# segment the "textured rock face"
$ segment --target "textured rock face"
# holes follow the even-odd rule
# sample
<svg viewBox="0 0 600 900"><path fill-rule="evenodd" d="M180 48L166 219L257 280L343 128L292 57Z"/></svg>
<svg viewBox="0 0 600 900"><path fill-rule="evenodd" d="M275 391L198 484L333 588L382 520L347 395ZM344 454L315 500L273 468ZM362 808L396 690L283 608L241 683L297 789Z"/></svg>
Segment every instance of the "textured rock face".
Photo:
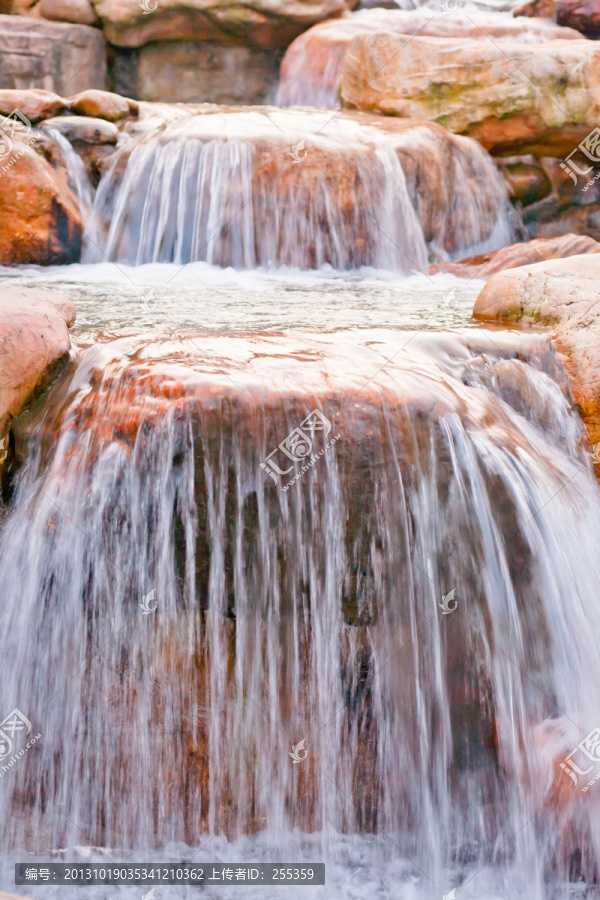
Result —
<svg viewBox="0 0 600 900"><path fill-rule="evenodd" d="M600 255L594 254L539 263L499 273L488 282L476 300L473 314L476 319L552 326L555 342L571 378L574 396L587 430L593 449L600 443Z"/></svg>
<svg viewBox="0 0 600 900"><path fill-rule="evenodd" d="M320 23L298 37L287 50L281 68L281 77L278 101L283 105L339 106L338 90L345 56L351 41L357 36L379 33L445 37L484 38L484 33L495 41L517 40L530 44L559 39L577 39L581 36L574 30L560 28L550 21L522 19L513 20L496 13L463 13L456 11L450 16L438 16L430 7L410 11L400 10L375 9L346 14L342 19Z"/></svg>
<svg viewBox="0 0 600 900"><path fill-rule="evenodd" d="M576 255L600 252L600 243L587 236L569 234L553 239L538 239L523 243L514 244L496 251L466 258L454 263L441 263L430 268L430 274L441 272L451 273L458 277L486 279L500 271L524 266L547 260L565 258Z"/></svg>
<svg viewBox="0 0 600 900"><path fill-rule="evenodd" d="M78 202L67 182L64 170L52 167L48 161L36 151L31 143L36 138L30 135L14 140L10 153L0 161L0 259L4 265L30 264L47 265L77 262L81 251L82 223Z"/></svg>
<svg viewBox="0 0 600 900"><path fill-rule="evenodd" d="M171 102L253 103L262 101L277 82L279 54L273 51L264 51L251 48L185 41L158 41L146 45L140 49L136 78L136 96L141 100Z"/></svg>
<svg viewBox="0 0 600 900"><path fill-rule="evenodd" d="M576 29L589 38L596 39L600 38L600 4L595 0L558 0L556 14L559 23Z"/></svg>
<svg viewBox="0 0 600 900"><path fill-rule="evenodd" d="M218 41L229 44L243 44L260 49L284 48L299 34L309 26L327 18L339 16L353 5L352 0L278 0L274 3L267 0L248 0L244 2L220 3L216 0L162 0L151 14L145 14L138 0L95 0L94 7L102 22L107 40L114 45L128 47L139 47L151 41L165 40Z"/></svg>
<svg viewBox="0 0 600 900"><path fill-rule="evenodd" d="M99 21L90 0L42 0L39 4L39 10L41 17L47 20L72 23L90 26L98 25Z"/></svg>
<svg viewBox="0 0 600 900"><path fill-rule="evenodd" d="M555 41L534 45L507 42L499 46L492 40L464 41L418 36L408 39L395 35L378 33L354 38L345 57L341 86L342 100L349 106L390 115L420 118L435 121L452 131L474 137L493 153L506 155L527 152L550 156L565 156L596 126L600 113L600 45L590 41Z"/></svg>
<svg viewBox="0 0 600 900"><path fill-rule="evenodd" d="M70 110L78 115L104 119L110 122L116 122L126 117L137 110L137 105L132 101L113 93L97 90L87 90L68 99L67 103Z"/></svg>
<svg viewBox="0 0 600 900"><path fill-rule="evenodd" d="M41 392L56 375L69 359L70 345L68 330L75 320L75 310L72 303L59 295L44 291L20 288L4 287L0 290L0 375L0 464L5 462L7 448L6 433L10 420L22 412L27 403Z"/></svg>
<svg viewBox="0 0 600 900"><path fill-rule="evenodd" d="M61 94L72 94L91 88L104 88L106 84L106 44L100 31L83 25L63 24L18 16L0 15L0 83L2 87L19 89L38 88Z"/></svg>

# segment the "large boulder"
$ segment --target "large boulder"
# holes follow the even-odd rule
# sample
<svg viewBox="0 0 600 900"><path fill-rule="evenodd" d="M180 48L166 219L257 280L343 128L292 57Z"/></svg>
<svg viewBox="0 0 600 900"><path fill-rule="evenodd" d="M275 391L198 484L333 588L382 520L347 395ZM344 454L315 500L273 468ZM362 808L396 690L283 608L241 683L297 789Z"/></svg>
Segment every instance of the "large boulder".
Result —
<svg viewBox="0 0 600 900"><path fill-rule="evenodd" d="M498 272L552 259L561 259L576 255L600 252L600 243L587 236L569 234L553 239L540 239L515 244L487 253L465 258L457 262L448 262L435 265L430 268L430 274L441 272L453 274L459 277L473 279L487 279Z"/></svg>
<svg viewBox="0 0 600 900"><path fill-rule="evenodd" d="M410 38L379 32L353 38L345 57L341 83L341 97L346 106L396 116L419 118L437 122L455 133L466 134L480 141L492 153L506 155L531 152L540 155L563 157L570 153L596 126L600 113L600 44L585 40L559 40L530 45L514 42L499 44L492 39L466 40L417 36Z"/></svg>
<svg viewBox="0 0 600 900"><path fill-rule="evenodd" d="M577 39L581 37L575 30L557 27L553 22L537 19L512 19L499 13L463 12L457 10L450 16L436 15L432 8L419 8L415 10L392 10L375 8L347 14L338 20L319 23L298 37L288 48L282 63L278 102L282 105L338 106L339 102L338 92L345 56L351 42L356 36L380 33L400 35L412 35L480 39L486 35L494 41L517 40L527 44L559 39Z"/></svg>
<svg viewBox="0 0 600 900"><path fill-rule="evenodd" d="M537 263L496 274L485 286L477 298L473 312L475 319L504 323L519 322L538 326L545 325L552 327L556 347L570 376L575 400L587 429L591 444L595 449L595 459L600 457L600 412L600 255L592 254Z"/></svg>
<svg viewBox="0 0 600 900"><path fill-rule="evenodd" d="M68 183L64 168L54 167L35 150L36 134L26 133L12 139L10 149L5 143L1 150L6 151L0 161L0 265L34 264L42 265L71 263L79 260L81 251L82 225L79 204Z"/></svg>
<svg viewBox="0 0 600 900"><path fill-rule="evenodd" d="M18 16L0 15L0 83L2 87L19 89L38 88L62 94L67 93L73 94L91 88L104 88L106 84L106 45L100 30L83 25L52 22Z"/></svg>
<svg viewBox="0 0 600 900"><path fill-rule="evenodd" d="M68 361L70 356L70 342L68 330L75 320L75 309L72 303L60 295L41 290L3 286L0 290L0 465L6 461L9 447L6 435L11 420L22 412L25 407L43 391Z"/></svg>
<svg viewBox="0 0 600 900"><path fill-rule="evenodd" d="M250 0L240 0L224 3L217 0L149 0L142 4L137 0L94 0L94 7L103 24L105 36L111 44L124 47L139 47L151 41L167 40L216 41L229 44L244 44L260 49L284 48L302 31L323 19L338 16L353 6L352 0Z"/></svg>

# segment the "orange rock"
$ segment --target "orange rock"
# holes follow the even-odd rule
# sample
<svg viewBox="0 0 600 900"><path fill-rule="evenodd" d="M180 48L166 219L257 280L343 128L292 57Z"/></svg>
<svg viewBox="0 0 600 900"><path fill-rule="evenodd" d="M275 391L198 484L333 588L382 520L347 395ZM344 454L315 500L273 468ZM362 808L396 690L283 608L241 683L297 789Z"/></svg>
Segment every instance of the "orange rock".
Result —
<svg viewBox="0 0 600 900"><path fill-rule="evenodd" d="M441 263L430 268L430 274L441 272L453 274L457 277L487 279L498 272L547 260L564 258L576 255L600 252L600 243L587 236L568 234L561 237L550 239L538 239L523 243L514 244L496 251L465 258L457 262Z"/></svg>
<svg viewBox="0 0 600 900"><path fill-rule="evenodd" d="M528 44L560 39L576 39L581 37L575 30L560 28L550 21L521 19L512 20L505 16L493 13L463 13L457 10L452 16L438 16L432 9L424 8L407 11L376 8L347 14L340 19L319 23L301 35L288 47L281 66L278 102L283 105L339 106L338 90L345 56L351 41L357 35L382 34L432 36L452 38L456 37L486 40L486 35L495 41L521 40Z"/></svg>
<svg viewBox="0 0 600 900"><path fill-rule="evenodd" d="M7 117L16 110L23 114L32 124L59 114L66 109L66 101L49 91L34 89L23 90L1 89L0 94L0 114Z"/></svg>
<svg viewBox="0 0 600 900"><path fill-rule="evenodd" d="M130 115L132 110L132 103L137 109L137 103L114 93L91 89L71 97L67 101L70 110L79 115L104 119L110 122L115 122Z"/></svg>
<svg viewBox="0 0 600 900"><path fill-rule="evenodd" d="M52 167L34 148L35 134L29 133L18 137L0 161L0 259L4 265L33 264L43 265L72 263L79 260L81 250L82 224L78 203L68 184L64 170Z"/></svg>

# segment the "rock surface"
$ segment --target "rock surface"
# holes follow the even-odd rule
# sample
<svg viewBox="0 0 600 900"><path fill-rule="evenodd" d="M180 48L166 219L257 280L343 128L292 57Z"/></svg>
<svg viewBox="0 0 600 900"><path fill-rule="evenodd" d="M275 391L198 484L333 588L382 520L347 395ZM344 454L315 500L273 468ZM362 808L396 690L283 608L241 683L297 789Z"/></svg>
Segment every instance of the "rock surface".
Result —
<svg viewBox="0 0 600 900"><path fill-rule="evenodd" d="M126 117L137 110L137 104L117 94L105 91L91 89L70 97L67 102L70 110L79 115L103 119L109 122L116 122Z"/></svg>
<svg viewBox="0 0 600 900"><path fill-rule="evenodd" d="M119 133L117 128L113 123L98 119L82 116L63 116L54 118L46 124L57 131L71 142L82 142L90 144L105 144L116 145Z"/></svg>
<svg viewBox="0 0 600 900"><path fill-rule="evenodd" d="M72 303L60 295L40 290L11 287L1 287L0 294L0 433L3 445L0 449L0 461L4 462L6 448L6 431L11 419L23 411L27 403L45 389L69 359L70 345L68 330L75 320L75 309ZM13 895L0 894L0 900Z"/></svg>
<svg viewBox="0 0 600 900"><path fill-rule="evenodd" d="M42 0L39 4L39 9L41 17L47 20L92 26L96 25L100 22L90 0Z"/></svg>
<svg viewBox="0 0 600 900"><path fill-rule="evenodd" d="M587 236L568 234L557 238L545 240L541 239L516 244L488 253L465 258L457 262L440 263L430 268L430 274L441 272L450 273L462 278L479 279L487 279L498 272L547 260L565 258L576 255L600 253L600 243Z"/></svg>
<svg viewBox="0 0 600 900"><path fill-rule="evenodd" d="M40 88L60 94L75 93L91 88L104 88L106 84L106 44L99 29L77 24L64 24L16 16L0 15L0 83L2 87L19 89Z"/></svg>
<svg viewBox="0 0 600 900"><path fill-rule="evenodd" d="M556 16L559 23L576 29L589 38L596 39L600 38L600 4L595 0L557 0Z"/></svg>
<svg viewBox="0 0 600 900"><path fill-rule="evenodd" d="M530 152L548 156L565 156L595 128L600 116L600 44L590 41L563 40L531 45L513 42L498 44L490 39L456 41L442 38L416 36L409 39L380 32L353 38L345 58L341 84L341 98L348 106L386 114L435 121L452 131L474 137L494 154L507 155Z"/></svg>
<svg viewBox="0 0 600 900"><path fill-rule="evenodd" d="M136 76L136 95L140 100L170 102L252 103L261 102L277 82L279 55L276 51L264 51L251 48L187 41L157 41L140 48Z"/></svg>
<svg viewBox="0 0 600 900"><path fill-rule="evenodd" d="M66 109L66 102L51 91L39 90L26 90L0 89L0 115L9 116L17 110L33 124L50 117L58 115Z"/></svg>
<svg viewBox="0 0 600 900"><path fill-rule="evenodd" d="M72 263L79 260L81 250L82 224L78 202L68 184L64 170L52 167L46 159L36 152L32 143L36 135L28 135L14 140L11 149L0 161L0 259L3 265L34 264L43 265Z"/></svg>
<svg viewBox="0 0 600 900"><path fill-rule="evenodd" d="M148 0L145 11L138 0L94 0L94 7L102 21L106 38L112 44L125 47L139 47L151 41L166 40L217 41L228 44L246 45L259 49L283 49L299 34L311 25L324 19L339 16L353 5L352 0L258 0L249 0L224 3L214 0Z"/></svg>
<svg viewBox="0 0 600 900"><path fill-rule="evenodd" d="M596 458L600 443L600 255L592 254L538 263L497 274L486 284L477 298L473 312L475 319L552 326L555 344L570 376L575 400L587 430Z"/></svg>
<svg viewBox="0 0 600 900"><path fill-rule="evenodd" d="M550 21L524 19L514 20L497 13L465 13L457 10L450 16L440 16L431 8L420 8L412 11L401 10L373 9L347 14L338 20L324 22L314 26L297 38L286 51L281 68L278 102L282 105L338 106L339 102L338 92L345 56L351 42L356 36L380 33L385 34L472 38L484 38L483 32L495 41L517 40L527 44L559 39L580 39L580 35L572 29L562 29Z"/></svg>

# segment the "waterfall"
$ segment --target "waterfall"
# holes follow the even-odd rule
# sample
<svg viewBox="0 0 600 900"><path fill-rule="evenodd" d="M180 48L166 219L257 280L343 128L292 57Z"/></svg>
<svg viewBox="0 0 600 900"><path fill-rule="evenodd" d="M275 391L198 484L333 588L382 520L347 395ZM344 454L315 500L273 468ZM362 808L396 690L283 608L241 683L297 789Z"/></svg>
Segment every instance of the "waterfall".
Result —
<svg viewBox="0 0 600 900"><path fill-rule="evenodd" d="M402 272L427 271L429 250L436 259L464 255L473 248L502 246L511 236L506 189L487 154L475 142L447 135L445 147L436 131L429 129L429 139L415 126L413 144L403 125L377 122L377 117L306 110L251 110L142 104L142 120L131 126L120 147L107 164L96 193L93 216L86 235L84 262L96 262L106 259L136 265L152 262L184 263L200 260L224 267L244 268L285 266L314 270L328 265L339 271L366 266ZM441 174L449 155L453 161L451 178L441 191Z"/></svg>
<svg viewBox="0 0 600 900"><path fill-rule="evenodd" d="M124 337L87 349L16 442L27 450L0 536L0 653L4 665L0 710L21 709L43 738L0 783L4 850L95 845L156 853L173 841L199 848L209 838L268 842L270 859L291 857L309 843L316 858L351 867L366 854L396 859L385 897L411 884L432 898L448 891L448 871L482 897L479 869L497 872L508 897L522 890L541 900L549 871L567 879L577 852L590 864L599 848L582 801L571 816L548 796L553 758L542 735L574 729L556 752L561 759L600 721L597 596L600 495L583 450L583 429L559 385L565 378L544 336L418 334L372 333L252 338L190 334L179 339ZM308 755L295 765L289 753L303 739Z"/></svg>

